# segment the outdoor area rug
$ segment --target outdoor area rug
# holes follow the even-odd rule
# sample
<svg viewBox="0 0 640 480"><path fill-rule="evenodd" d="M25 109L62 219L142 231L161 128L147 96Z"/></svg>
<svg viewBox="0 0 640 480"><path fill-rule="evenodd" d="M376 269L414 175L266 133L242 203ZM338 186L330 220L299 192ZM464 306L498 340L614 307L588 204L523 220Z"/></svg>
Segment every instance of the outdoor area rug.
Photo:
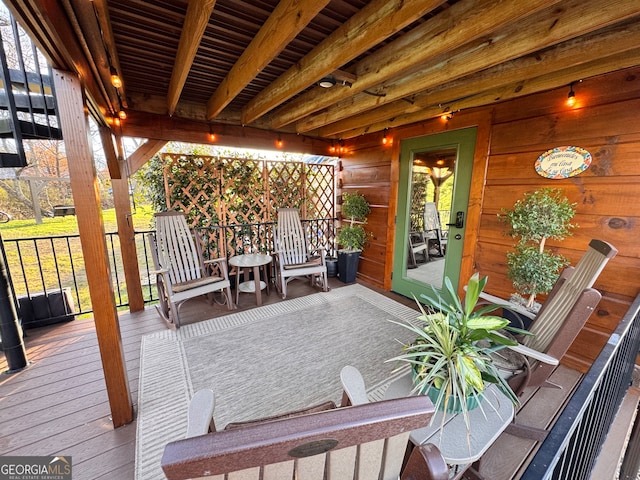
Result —
<svg viewBox="0 0 640 480"><path fill-rule="evenodd" d="M214 416L217 429L223 429L228 422L260 418L332 400L339 406L342 392L339 376L342 366L353 365L361 371L368 387L372 388L388 379L398 365L385 361L400 353L401 343L411 342L413 335L408 330L390 321L410 321L418 315L416 311L360 285L355 284L209 320L144 336L142 340L136 442L136 480L152 480L165 478L159 465L164 447L170 441L185 438L188 402L198 389L209 388L215 392L216 403Z"/></svg>

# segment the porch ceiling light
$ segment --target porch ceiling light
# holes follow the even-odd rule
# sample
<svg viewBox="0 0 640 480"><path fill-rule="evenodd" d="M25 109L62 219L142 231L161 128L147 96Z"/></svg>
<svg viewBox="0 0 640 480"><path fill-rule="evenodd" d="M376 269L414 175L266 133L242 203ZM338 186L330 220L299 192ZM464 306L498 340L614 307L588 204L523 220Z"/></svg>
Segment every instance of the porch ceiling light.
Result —
<svg viewBox="0 0 640 480"><path fill-rule="evenodd" d="M329 76L323 77L318 83L319 86L323 88L330 88L336 85L336 81L334 77L330 75Z"/></svg>

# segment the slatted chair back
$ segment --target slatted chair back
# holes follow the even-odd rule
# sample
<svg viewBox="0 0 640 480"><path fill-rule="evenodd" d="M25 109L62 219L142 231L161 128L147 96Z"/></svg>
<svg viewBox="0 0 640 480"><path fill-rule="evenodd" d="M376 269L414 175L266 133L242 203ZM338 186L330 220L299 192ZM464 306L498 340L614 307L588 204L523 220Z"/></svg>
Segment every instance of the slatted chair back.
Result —
<svg viewBox="0 0 640 480"><path fill-rule="evenodd" d="M203 277L202 260L200 251L197 247L193 234L188 225L184 214L174 211L156 213L156 245L159 265L167 270L172 284L179 284L189 282Z"/></svg>
<svg viewBox="0 0 640 480"><path fill-rule="evenodd" d="M424 206L424 211L423 216L424 220L424 232L434 232L434 236L430 238L436 238L435 234L441 230L441 224L438 213L436 205L434 202L426 202Z"/></svg>
<svg viewBox="0 0 640 480"><path fill-rule="evenodd" d="M162 467L169 480L205 477L214 480L236 479L241 480L280 480L285 479L312 480L384 480L413 479L438 480L448 478L446 464L435 447L415 448L405 470L412 468L412 472L400 475L411 431L428 424L434 411L432 403L423 395L331 410L252 425L241 428L211 433L170 443L166 446L162 460Z"/></svg>
<svg viewBox="0 0 640 480"><path fill-rule="evenodd" d="M324 291L328 291L328 282L324 248L317 248L314 252L308 243L308 239L297 209L289 208L278 209L278 219L277 224L274 228L274 259L276 276L275 281L276 286L283 299L287 296L287 283L295 278L308 278L311 285L320 285Z"/></svg>
<svg viewBox="0 0 640 480"><path fill-rule="evenodd" d="M302 225L299 215L298 209L292 208L282 208L277 211L278 217L277 224L275 228L274 239L276 244L274 249L281 253L281 258L284 265L288 265L301 264L306 262L308 257L308 253L306 233Z"/></svg>
<svg viewBox="0 0 640 480"><path fill-rule="evenodd" d="M440 256L443 256L445 251L445 246L447 242L442 231L442 226L436 204L433 202L426 202L424 206L423 220L424 228L424 238L432 240L436 247Z"/></svg>
<svg viewBox="0 0 640 480"><path fill-rule="evenodd" d="M229 309L233 309L234 305L232 300L225 257L203 260L201 243L189 229L185 217L181 212L170 211L156 214L156 234L150 233L148 237L152 253L155 271L159 302L156 308L164 320L178 329L180 325L179 308L186 301L203 295L207 296L209 303L215 300L213 292L224 292L222 302L227 304Z"/></svg>
<svg viewBox="0 0 640 480"><path fill-rule="evenodd" d="M548 351L552 342L557 336L561 329L566 331L577 330L572 334L574 338L587 320L589 315L583 317L582 325L569 326L566 322L582 297L586 295L590 298L591 310L592 312L601 297L600 293L592 289L596 280L608 261L617 254L617 249L607 242L595 239L590 242L588 249L576 266L566 268L535 319L530 329L532 336L528 336L523 339L523 344L541 352L554 353ZM571 339L567 348L573 340Z"/></svg>

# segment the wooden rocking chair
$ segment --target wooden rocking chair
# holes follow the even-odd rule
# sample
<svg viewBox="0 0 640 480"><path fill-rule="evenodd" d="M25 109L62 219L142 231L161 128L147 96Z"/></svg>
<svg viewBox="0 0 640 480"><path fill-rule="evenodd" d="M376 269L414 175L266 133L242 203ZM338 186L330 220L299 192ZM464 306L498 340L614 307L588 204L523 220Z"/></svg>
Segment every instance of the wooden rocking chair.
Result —
<svg viewBox="0 0 640 480"><path fill-rule="evenodd" d="M234 304L232 300L225 257L203 261L201 243L196 234L190 231L183 213L172 211L155 214L157 232L148 234L154 265L159 299L158 311L164 320L180 328L179 307L187 300L206 294L210 303L213 292L224 291L223 302L227 304L229 309L234 309Z"/></svg>
<svg viewBox="0 0 640 480"><path fill-rule="evenodd" d="M424 228L424 237L427 243L429 251L434 250L436 251L438 256L443 257L446 251L447 239L442 230L440 219L436 204L433 202L426 202L424 206L423 220Z"/></svg>
<svg viewBox="0 0 640 480"><path fill-rule="evenodd" d="M447 480L448 470L444 460L435 446L430 444L414 448L405 464L410 432L429 423L435 409L427 397L418 396L373 403L365 405L325 410L309 414L280 416L276 420L257 421L245 426L201 435L170 443L166 446L162 460L162 468L168 480L178 480L203 477L218 480L229 478L248 480L316 479L321 480ZM213 403L212 392L197 399L204 407L205 415L200 415L190 412L190 418L200 418L201 428L190 425L190 431L197 435L208 431Z"/></svg>
<svg viewBox="0 0 640 480"><path fill-rule="evenodd" d="M306 234L299 217L298 209L283 208L278 210L278 219L277 224L274 228L274 255L276 280L276 286L283 299L286 298L288 282L295 278L308 278L311 285L319 284L325 292L329 290L324 249L320 248L313 252L308 244Z"/></svg>
<svg viewBox="0 0 640 480"><path fill-rule="evenodd" d="M520 338L522 344L508 349L517 353L517 359L510 355L503 358L507 361L500 367L510 370L509 384L517 395L521 395L526 387L555 386L548 379L583 327L601 299L601 294L592 287L607 262L617 254L617 249L605 241L593 239L589 244L589 248L575 267L566 267L538 313L533 319L529 330L533 335ZM511 306L502 299L482 292L482 298L509 310ZM495 353L500 358L502 350ZM519 315L524 313L518 309Z"/></svg>

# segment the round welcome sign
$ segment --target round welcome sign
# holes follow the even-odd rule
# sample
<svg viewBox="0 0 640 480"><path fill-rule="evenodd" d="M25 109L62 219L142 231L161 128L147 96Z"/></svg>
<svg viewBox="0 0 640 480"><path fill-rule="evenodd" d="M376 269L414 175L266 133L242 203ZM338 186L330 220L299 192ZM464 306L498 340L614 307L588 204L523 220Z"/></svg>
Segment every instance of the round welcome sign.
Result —
<svg viewBox="0 0 640 480"><path fill-rule="evenodd" d="M564 179L578 175L588 169L592 161L592 156L586 149L575 146L563 146L551 149L539 156L534 165L537 173L545 178L554 179Z"/></svg>

